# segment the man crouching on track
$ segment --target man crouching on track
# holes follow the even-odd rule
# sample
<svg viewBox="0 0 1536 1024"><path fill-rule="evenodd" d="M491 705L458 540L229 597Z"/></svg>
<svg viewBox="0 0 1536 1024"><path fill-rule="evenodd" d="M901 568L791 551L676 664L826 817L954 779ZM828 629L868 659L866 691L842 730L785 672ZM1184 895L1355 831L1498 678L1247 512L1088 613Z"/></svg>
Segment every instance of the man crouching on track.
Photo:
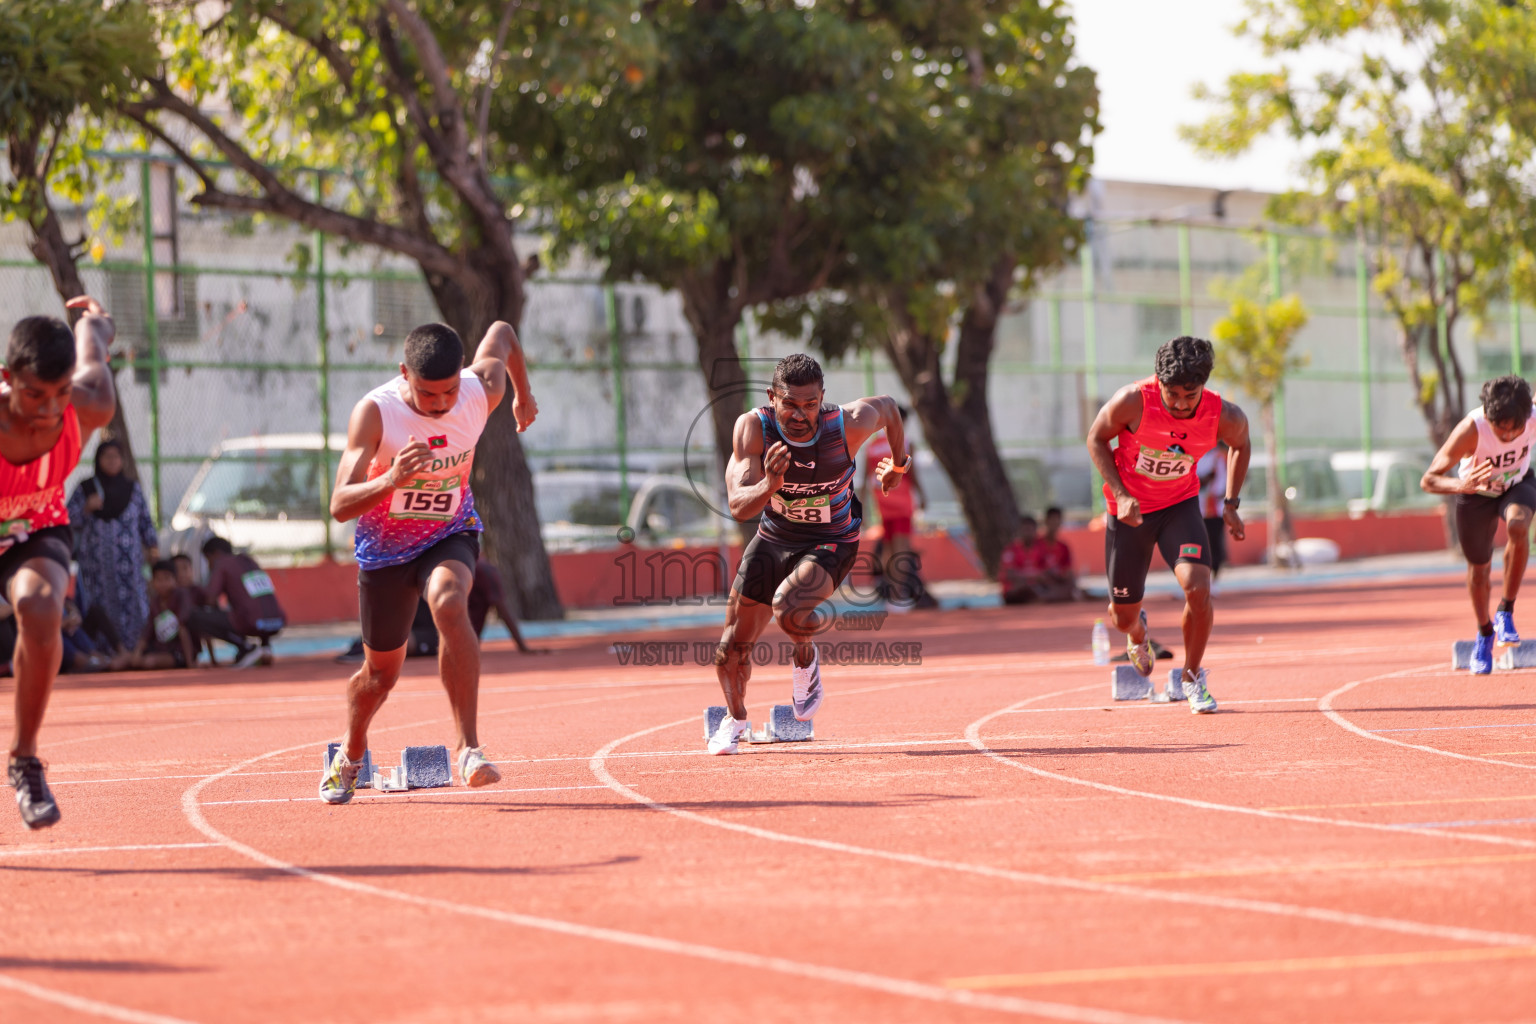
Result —
<svg viewBox="0 0 1536 1024"><path fill-rule="evenodd" d="M1237 510L1250 456L1249 426L1242 410L1205 386L1213 367L1214 351L1210 341L1184 336L1162 344L1155 357L1155 375L1120 389L1100 411L1086 440L1091 459L1106 483L1106 554L1111 596L1110 613L1116 627L1127 634L1130 662L1142 676L1150 676L1154 664L1142 601L1154 546L1161 551L1187 597L1182 623L1186 657L1182 679L1193 714L1215 712L1218 706L1206 687L1206 672L1200 665L1213 625L1210 541L1198 502L1199 480L1193 471L1198 460L1220 440L1229 446L1227 483L1222 516L1234 540L1244 538L1244 526ZM1118 448L1111 450L1110 441L1118 438Z"/></svg>
<svg viewBox="0 0 1536 1024"><path fill-rule="evenodd" d="M733 451L725 475L730 514L739 522L762 514L758 532L745 549L728 603L726 623L715 661L728 712L707 742L710 754L736 754L739 739L750 731L745 694L752 667L751 650L772 618L795 643L792 673L793 712L800 721L810 721L824 699L814 639L825 623L818 610L848 575L857 553L862 510L852 487L857 449L883 428L893 453L902 453L902 460L882 459L875 470L883 493L887 493L911 467L898 404L888 396L861 398L841 407L823 407L824 385L821 366L807 354L794 354L778 361L768 393L770 403L738 418L733 432Z"/></svg>
<svg viewBox="0 0 1536 1024"><path fill-rule="evenodd" d="M439 664L458 732L455 754L462 781L475 788L499 781L501 773L485 755L476 735L480 645L469 620L468 605L482 526L469 485L475 447L491 413L504 398L509 374L514 388L512 412L521 433L537 416L524 358L513 328L500 320L489 327L469 368L459 334L442 323L415 328L406 338L400 376L369 393L354 407L331 501L331 513L340 523L357 517L356 546L364 662L348 685L348 731L318 789L321 800L336 805L351 800L367 747L367 728L398 679L419 599L424 594L441 637Z"/></svg>
<svg viewBox="0 0 1536 1024"><path fill-rule="evenodd" d="M1517 376L1506 376L1487 381L1480 390L1481 405L1454 428L1421 480L1421 488L1428 493L1456 496L1454 509L1458 539L1468 564L1467 584L1479 632L1469 665L1473 674L1491 674L1495 641L1502 645L1517 645L1521 642L1513 621L1513 610L1529 555L1531 520L1536 504L1536 480L1530 472L1532 445L1536 440L1536 419L1532 418L1532 391L1529 383ZM1499 519L1505 520L1507 531L1501 601L1490 622L1488 607L1491 591L1490 566ZM1459 464L1459 477L1449 476L1451 466Z"/></svg>
<svg viewBox="0 0 1536 1024"><path fill-rule="evenodd" d="M0 395L0 581L0 592L15 610L19 632L14 657L16 684L14 737L9 751L8 774L24 824L34 831L57 823L62 818L37 755L37 738L63 655L61 630L73 545L64 492L64 481L76 467L86 438L111 420L116 402L108 351L115 334L114 324L94 298L72 298L66 305L86 311L72 330L60 320L35 315L18 321L10 334Z"/></svg>

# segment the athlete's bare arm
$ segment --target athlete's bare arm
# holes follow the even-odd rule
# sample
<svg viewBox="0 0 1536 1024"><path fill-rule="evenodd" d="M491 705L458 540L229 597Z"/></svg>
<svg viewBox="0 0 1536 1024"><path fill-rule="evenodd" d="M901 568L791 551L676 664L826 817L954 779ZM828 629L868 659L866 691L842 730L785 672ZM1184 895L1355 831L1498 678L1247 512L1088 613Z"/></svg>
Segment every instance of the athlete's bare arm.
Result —
<svg viewBox="0 0 1536 1024"><path fill-rule="evenodd" d="M66 301L67 308L85 310L74 329L77 350L71 397L82 434L87 434L111 422L115 409L116 399L109 353L110 346L115 337L115 325L96 299L88 296L80 296Z"/></svg>
<svg viewBox="0 0 1536 1024"><path fill-rule="evenodd" d="M1143 411L1143 403L1139 384L1131 384L1121 389L1099 411L1087 437L1087 447L1094 466L1105 481L1115 501L1118 519L1131 527L1139 526L1143 522L1138 500L1129 494L1115 464L1110 442L1123 431L1134 432L1139 426Z"/></svg>
<svg viewBox="0 0 1536 1024"><path fill-rule="evenodd" d="M744 413L738 418L733 431L733 451L726 470L726 487L729 511L737 521L747 521L758 515L767 505L771 496L782 486L790 461L790 448L782 442L774 442L764 453L761 423L756 413Z"/></svg>
<svg viewBox="0 0 1536 1024"><path fill-rule="evenodd" d="M1436 454L1421 480L1421 488L1428 493L1445 495L1470 494L1478 492L1490 481L1495 471L1492 463L1487 461L1474 466L1465 478L1452 477L1449 472L1463 459L1473 455L1477 446L1477 429L1473 418L1468 416L1458 424Z"/></svg>
<svg viewBox="0 0 1536 1024"><path fill-rule="evenodd" d="M908 453L904 435L904 426L897 402L889 396L882 395L858 399L842 407L844 419L844 435L850 453L857 452L867 440L880 430L884 430L893 455L889 458L882 459L874 471L880 483L882 493L888 494L904 475L895 470L894 465L905 462Z"/></svg>
<svg viewBox="0 0 1536 1024"><path fill-rule="evenodd" d="M1228 469L1225 499L1239 499L1251 456L1251 445L1248 423L1245 413L1233 403L1223 400L1218 426L1218 439L1228 445L1227 464ZM1241 541L1245 536L1245 527L1237 508L1224 504L1222 508L1222 518L1233 539Z"/></svg>
<svg viewBox="0 0 1536 1024"><path fill-rule="evenodd" d="M486 390L489 410L494 410L503 399L509 375L514 392L512 411L520 433L534 422L538 410L530 386L525 358L514 329L505 321L497 321L490 326L478 347L470 368L482 382Z"/></svg>
<svg viewBox="0 0 1536 1024"><path fill-rule="evenodd" d="M330 502L331 515L339 522L346 522L368 511L427 466L433 458L428 444L413 437L397 454L389 472L368 481L367 473L381 443L383 427L381 414L372 400L365 398L355 406L348 427L347 445L339 461L337 478Z"/></svg>

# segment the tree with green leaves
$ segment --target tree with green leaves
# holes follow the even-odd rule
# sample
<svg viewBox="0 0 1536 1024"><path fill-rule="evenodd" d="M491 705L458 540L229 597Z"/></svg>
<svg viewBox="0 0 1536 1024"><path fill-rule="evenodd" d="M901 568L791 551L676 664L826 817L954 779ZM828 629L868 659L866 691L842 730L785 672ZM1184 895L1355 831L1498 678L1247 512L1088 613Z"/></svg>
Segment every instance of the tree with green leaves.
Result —
<svg viewBox="0 0 1536 1024"><path fill-rule="evenodd" d="M416 261L445 321L473 345L495 320L521 324L529 267L516 231L531 187L517 153L518 126L490 122L496 95L532 86L547 92L555 81L620 80L626 70L648 64L650 51L638 0L575 0L557 5L523 4L512 0L227 0L158 8L163 71L144 77L138 95L116 106L197 176L195 203L207 208L284 219L347 241L382 248ZM510 415L510 402L496 410L478 448L472 482L485 518L487 553L514 583L520 614L535 618L559 615L559 600L539 531L531 475ZM318 187L314 167L341 169Z"/></svg>
<svg viewBox="0 0 1536 1024"><path fill-rule="evenodd" d="M112 106L134 91L137 76L151 73L155 65L153 26L142 4L105 5L87 0L0 0L0 79L0 137L4 138L11 180L0 188L0 218L26 224L30 252L48 271L61 302L86 293L77 264L88 248L89 238L69 238L54 199L92 206L103 177L103 167L87 154L104 147ZM121 443L128 473L134 475L135 465L120 403L104 435ZM71 322L79 318L79 310L67 310Z"/></svg>
<svg viewBox="0 0 1536 1024"><path fill-rule="evenodd" d="M1265 470L1270 509L1267 536L1268 562L1272 565L1293 565L1295 536L1288 499L1281 481L1278 436L1276 431L1275 402L1288 374L1307 365L1307 357L1292 352L1295 339L1310 317L1299 295L1265 296L1255 284L1265 269L1262 265L1236 283L1220 283L1214 290L1229 302L1229 312L1211 327L1215 351L1214 378L1234 382L1258 403L1268 463Z"/></svg>
<svg viewBox="0 0 1536 1024"><path fill-rule="evenodd" d="M1397 323L1401 352L1429 438L1438 447L1465 413L1467 372L1455 342L1459 329L1483 317L1491 300L1503 297L1529 273L1512 276L1522 253L1536 252L1536 226L1527 215L1536 190L1532 172L1536 143L1531 134L1509 130L1516 70L1536 81L1536 51L1512 50L1504 34L1520 23L1526 42L1536 42L1528 25L1530 13L1493 0L1381 0L1343 5L1326 0L1256 0L1238 32L1258 40L1278 67L1232 75L1221 91L1202 91L1220 111L1184 133L1201 151L1217 156L1241 154L1263 135L1280 131L1304 146L1307 189L1278 197L1271 212L1283 222L1321 226L1341 237L1357 237L1368 253L1373 285ZM1348 61L1346 66L1303 77L1287 61L1324 48ZM1521 101L1528 114L1536 111L1528 97Z"/></svg>

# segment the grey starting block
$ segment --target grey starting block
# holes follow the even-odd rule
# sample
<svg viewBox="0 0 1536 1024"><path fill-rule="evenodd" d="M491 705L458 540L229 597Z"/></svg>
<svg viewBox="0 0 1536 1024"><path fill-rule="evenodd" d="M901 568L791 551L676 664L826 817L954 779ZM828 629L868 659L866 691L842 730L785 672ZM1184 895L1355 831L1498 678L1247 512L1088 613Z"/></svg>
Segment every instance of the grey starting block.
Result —
<svg viewBox="0 0 1536 1024"><path fill-rule="evenodd" d="M1494 646L1494 668L1504 670L1536 668L1536 641L1522 641L1519 645L1507 647ZM1476 642L1472 640L1460 640L1453 643L1453 652L1452 665L1453 670L1469 670L1470 661Z"/></svg>
<svg viewBox="0 0 1536 1024"><path fill-rule="evenodd" d="M370 788L375 773L370 750L365 750L362 766L359 771L356 784L357 788ZM327 746L324 758L323 770L328 772L336 752L341 746L341 742L331 742Z"/></svg>
<svg viewBox="0 0 1536 1024"><path fill-rule="evenodd" d="M704 737L707 742L727 714L727 708L723 706L710 706L705 709L704 716Z"/></svg>
<svg viewBox="0 0 1536 1024"><path fill-rule="evenodd" d="M1115 666L1112 677L1112 698L1117 701L1141 700L1150 699L1157 703L1162 703L1187 700L1182 684L1182 668L1171 669L1167 688L1161 693L1155 693L1153 679L1143 676L1130 664Z"/></svg>
<svg viewBox="0 0 1536 1024"><path fill-rule="evenodd" d="M417 746L403 749L399 775L410 789L452 786L451 766L446 746Z"/></svg>
<svg viewBox="0 0 1536 1024"><path fill-rule="evenodd" d="M771 715L765 727L769 742L797 742L814 740L813 721L799 721L795 716L791 705L775 705L772 709Z"/></svg>

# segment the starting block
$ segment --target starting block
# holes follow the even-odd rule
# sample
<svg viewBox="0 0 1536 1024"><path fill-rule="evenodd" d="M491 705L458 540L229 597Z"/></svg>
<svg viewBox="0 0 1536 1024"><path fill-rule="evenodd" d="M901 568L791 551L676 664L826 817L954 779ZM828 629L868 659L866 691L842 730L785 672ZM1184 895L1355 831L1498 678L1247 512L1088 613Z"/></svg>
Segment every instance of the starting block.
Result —
<svg viewBox="0 0 1536 1024"><path fill-rule="evenodd" d="M1522 641L1519 645L1501 647L1495 644L1494 655L1494 668L1504 670L1527 668L1536 668L1536 641ZM1453 642L1453 652L1452 665L1453 670L1468 670L1476 641L1470 640L1461 640Z"/></svg>
<svg viewBox="0 0 1536 1024"><path fill-rule="evenodd" d="M802 722L795 718L792 705L775 705L762 729L749 731L743 738L754 744L781 742L800 742L814 739L813 722ZM725 706L710 706L705 709L704 720L704 736L707 742L727 713Z"/></svg>
<svg viewBox="0 0 1536 1024"><path fill-rule="evenodd" d="M448 787L453 783L448 749L444 746L405 747L402 752L399 773L400 779L409 789Z"/></svg>
<svg viewBox="0 0 1536 1024"><path fill-rule="evenodd" d="M381 792L403 792L410 788L403 776L401 768L397 767L389 770L388 775L376 772L372 776L373 788Z"/></svg>
<svg viewBox="0 0 1536 1024"><path fill-rule="evenodd" d="M371 751L365 750L362 765L359 771L356 784L357 788L370 788L375 772L371 757ZM323 771L328 772L337 750L341 747L341 742L332 742L327 745L324 757Z"/></svg>
<svg viewBox="0 0 1536 1024"><path fill-rule="evenodd" d="M1150 699L1155 703L1164 703L1187 700L1182 684L1182 668L1171 669L1167 688L1161 693L1155 692L1152 678L1142 676L1132 665L1115 665L1112 676L1112 698L1117 701L1141 700Z"/></svg>

